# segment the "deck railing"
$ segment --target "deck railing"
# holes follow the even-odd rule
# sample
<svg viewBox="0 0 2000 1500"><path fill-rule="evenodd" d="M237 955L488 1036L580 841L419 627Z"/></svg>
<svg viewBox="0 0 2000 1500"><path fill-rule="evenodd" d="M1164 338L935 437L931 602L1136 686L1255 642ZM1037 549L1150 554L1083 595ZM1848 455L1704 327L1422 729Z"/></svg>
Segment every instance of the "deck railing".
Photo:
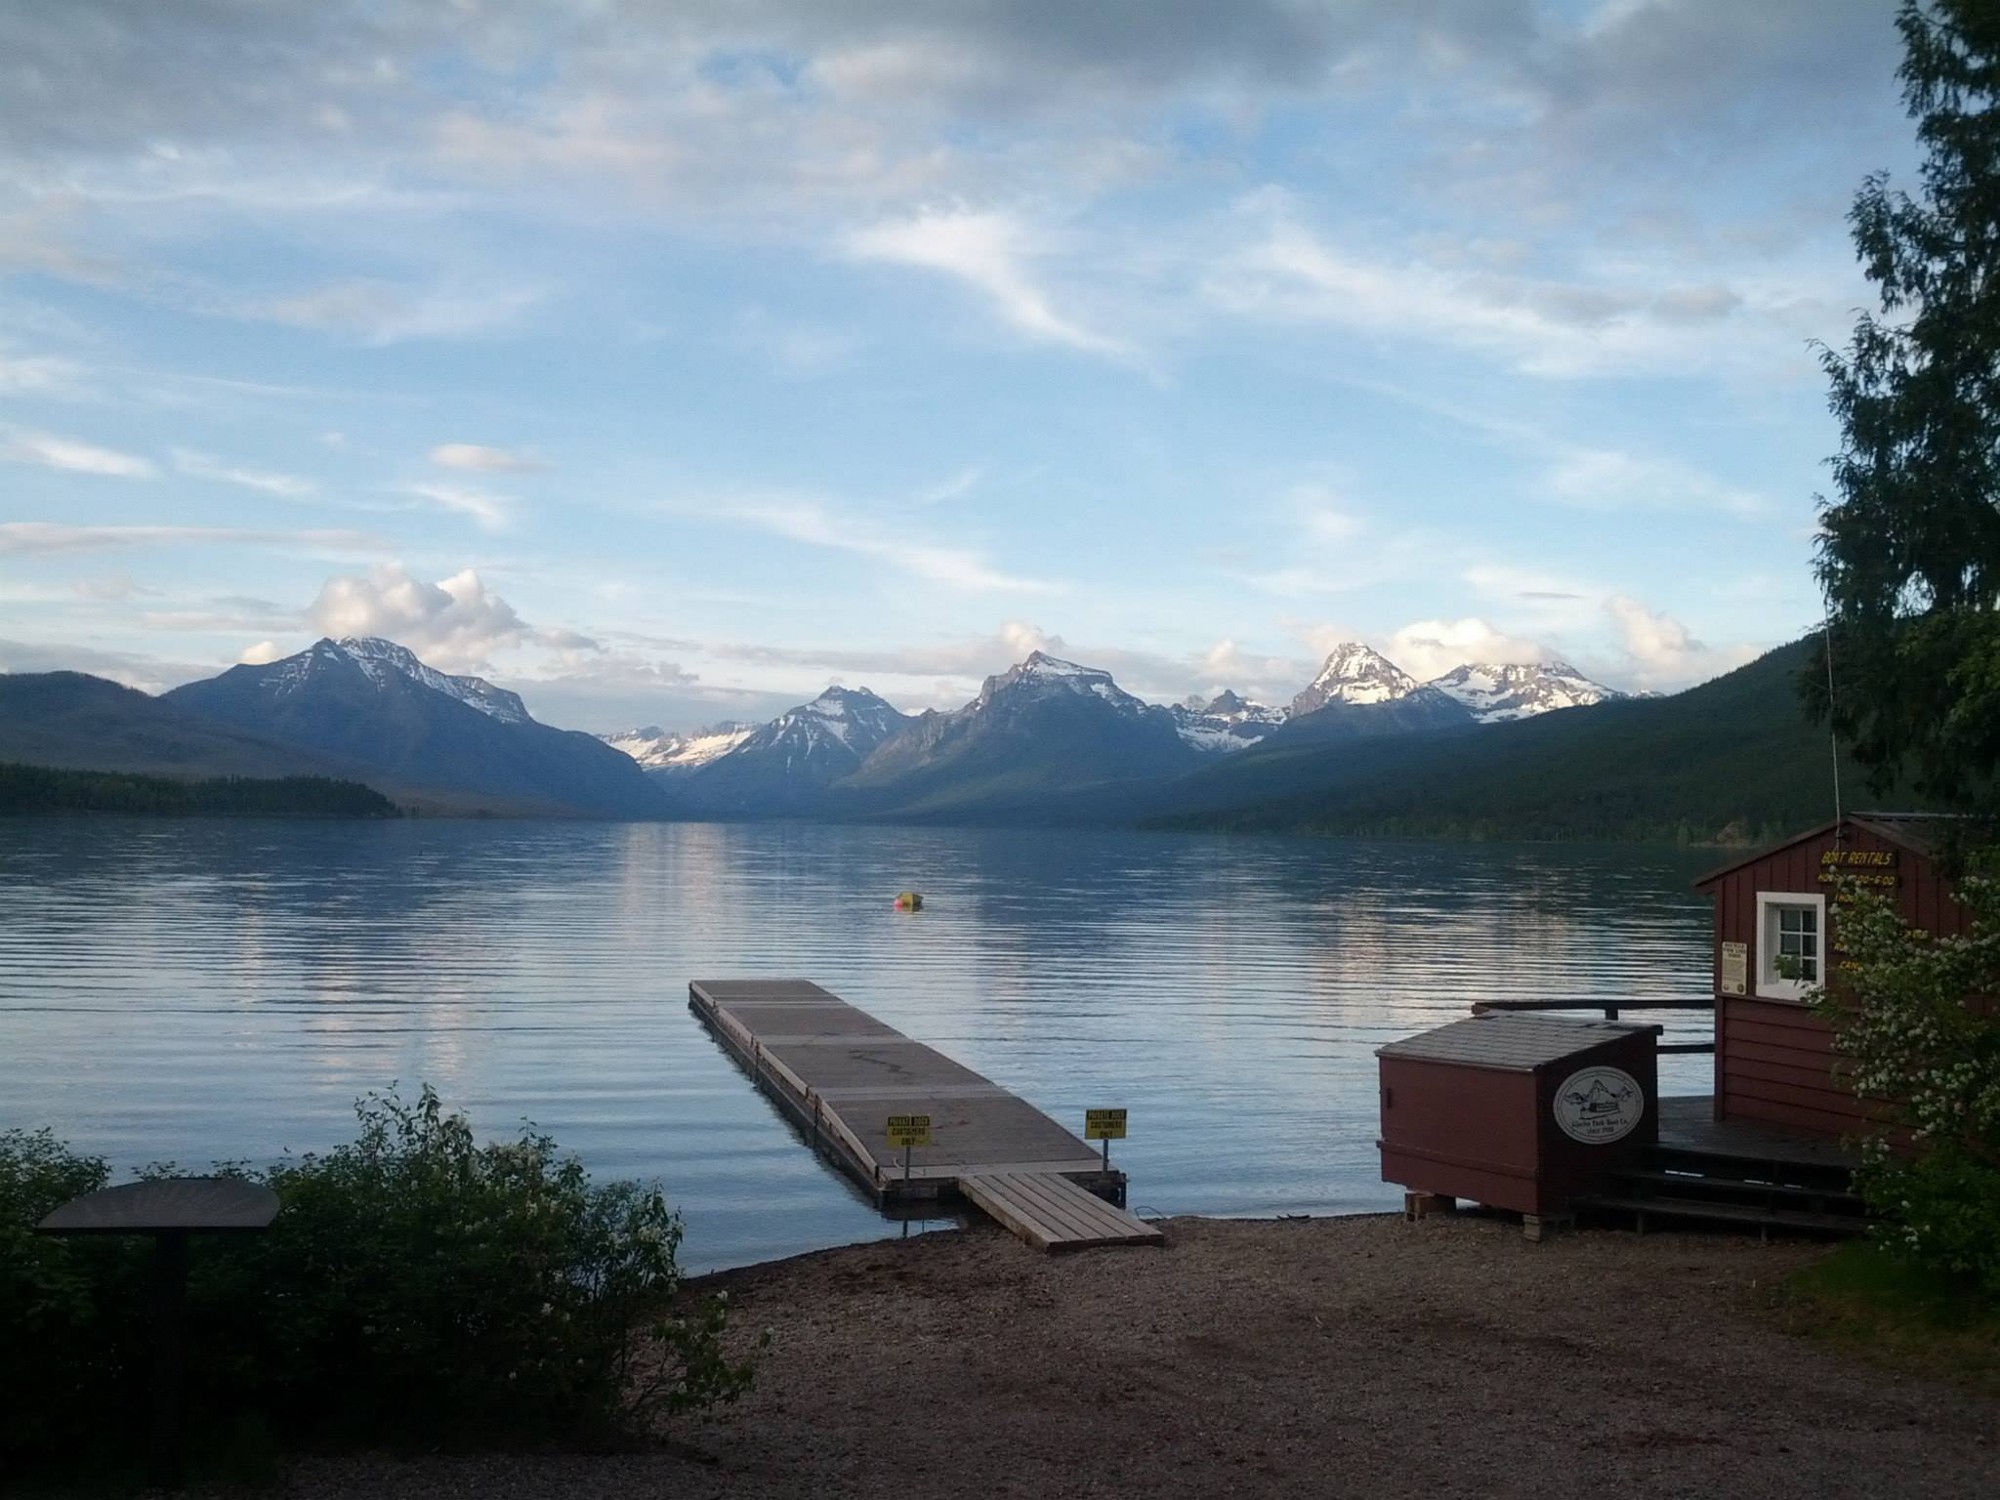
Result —
<svg viewBox="0 0 2000 1500"><path fill-rule="evenodd" d="M1697 999L1634 999L1612 1000L1586 999L1510 999L1477 1001L1472 1004L1472 1014L1478 1016L1494 1013L1548 1011L1598 1011L1607 1019L1618 1020L1623 1011L1695 1010L1713 1012L1716 1004L1711 996ZM1715 1045L1712 1039L1706 1042L1660 1043L1656 1050L1662 1054L1714 1053Z"/></svg>

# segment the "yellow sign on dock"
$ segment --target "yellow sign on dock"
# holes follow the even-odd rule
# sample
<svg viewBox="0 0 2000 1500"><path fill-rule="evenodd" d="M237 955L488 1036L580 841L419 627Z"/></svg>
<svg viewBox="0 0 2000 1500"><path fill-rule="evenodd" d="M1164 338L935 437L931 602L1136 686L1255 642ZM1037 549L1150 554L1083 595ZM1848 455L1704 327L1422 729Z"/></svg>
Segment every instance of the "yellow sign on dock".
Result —
<svg viewBox="0 0 2000 1500"><path fill-rule="evenodd" d="M932 1144L931 1119L928 1114L892 1115L887 1118L887 1139L890 1147L927 1147Z"/></svg>
<svg viewBox="0 0 2000 1500"><path fill-rule="evenodd" d="M1113 1109L1086 1109L1085 1139L1093 1141L1102 1140L1121 1140L1126 1138L1127 1111L1123 1108Z"/></svg>

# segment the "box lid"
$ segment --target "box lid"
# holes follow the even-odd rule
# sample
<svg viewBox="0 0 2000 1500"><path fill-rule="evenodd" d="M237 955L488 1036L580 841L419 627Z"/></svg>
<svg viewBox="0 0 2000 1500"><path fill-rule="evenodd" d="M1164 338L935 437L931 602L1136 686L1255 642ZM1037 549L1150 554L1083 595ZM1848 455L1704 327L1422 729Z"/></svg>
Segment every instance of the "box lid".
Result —
<svg viewBox="0 0 2000 1500"><path fill-rule="evenodd" d="M1379 1047L1376 1056L1452 1062L1504 1071L1529 1071L1635 1033L1658 1032L1656 1025L1595 1020L1572 1020L1517 1013L1503 1013L1462 1020Z"/></svg>

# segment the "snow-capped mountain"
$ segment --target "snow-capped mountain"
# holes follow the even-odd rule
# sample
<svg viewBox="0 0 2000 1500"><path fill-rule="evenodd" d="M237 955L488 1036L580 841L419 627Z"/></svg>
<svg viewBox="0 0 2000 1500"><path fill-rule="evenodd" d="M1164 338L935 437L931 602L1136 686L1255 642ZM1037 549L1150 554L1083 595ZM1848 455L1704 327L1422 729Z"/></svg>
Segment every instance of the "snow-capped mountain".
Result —
<svg viewBox="0 0 2000 1500"><path fill-rule="evenodd" d="M599 735L607 744L632 758L647 770L673 774L691 771L732 751L755 733L758 726L728 721L683 734L668 732L656 725Z"/></svg>
<svg viewBox="0 0 2000 1500"><path fill-rule="evenodd" d="M1425 684L1466 707L1480 723L1492 723L1524 718L1560 709L1585 706L1626 696L1593 681L1568 664L1553 658L1545 662L1526 665L1463 665Z"/></svg>
<svg viewBox="0 0 2000 1500"><path fill-rule="evenodd" d="M587 734L556 729L533 721L517 696L480 679L437 672L399 644L374 638L321 639L304 651L268 664L240 664L212 679L182 685L164 696L166 701L274 740L327 753L387 775L400 785L444 796L458 805L491 811L556 812L618 817L658 817L671 810L663 793L632 761Z"/></svg>
<svg viewBox="0 0 2000 1500"><path fill-rule="evenodd" d="M855 772L878 747L904 732L914 722L870 690L832 686L813 699L746 733L734 728L691 738L682 755L707 753L697 764L657 768L650 774L674 776L676 792L703 813L727 815L797 814L812 810L830 784Z"/></svg>
<svg viewBox="0 0 2000 1500"><path fill-rule="evenodd" d="M991 712L997 707L1014 709L1031 702L1072 695L1096 699L1129 716L1142 716L1156 711L1153 706L1119 688L1108 672L1059 659L1037 650L1004 673L987 678L979 695L961 713Z"/></svg>
<svg viewBox="0 0 2000 1500"><path fill-rule="evenodd" d="M1294 717L1314 712L1332 703L1371 705L1402 698L1419 686L1416 681L1384 656L1361 642L1342 642L1330 652L1315 679L1293 699L1289 713Z"/></svg>
<svg viewBox="0 0 2000 1500"><path fill-rule="evenodd" d="M353 659L370 678L379 682L383 673L396 672L434 689L500 721L515 724L533 722L522 700L513 692L499 688L479 677L450 675L425 665L413 652L395 642L377 637L345 637L331 645Z"/></svg>
<svg viewBox="0 0 2000 1500"><path fill-rule="evenodd" d="M1247 701L1232 690L1226 690L1205 703L1194 697L1170 710L1183 742L1206 753L1228 753L1258 743L1287 720L1287 709Z"/></svg>
<svg viewBox="0 0 2000 1500"><path fill-rule="evenodd" d="M1007 671L987 678L979 694L962 709L924 714L906 732L883 744L854 777L835 789L853 810L878 815L892 809L905 815L986 818L1043 812L1060 800L1067 807L1088 788L1103 789L1177 775L1192 769L1204 758L1181 738L1172 713L1122 690L1107 672L1036 652Z"/></svg>
<svg viewBox="0 0 2000 1500"><path fill-rule="evenodd" d="M884 741L905 728L910 720L872 690L831 686L810 702L793 709L744 738L729 754L782 756L787 767L823 763L835 770L853 769Z"/></svg>

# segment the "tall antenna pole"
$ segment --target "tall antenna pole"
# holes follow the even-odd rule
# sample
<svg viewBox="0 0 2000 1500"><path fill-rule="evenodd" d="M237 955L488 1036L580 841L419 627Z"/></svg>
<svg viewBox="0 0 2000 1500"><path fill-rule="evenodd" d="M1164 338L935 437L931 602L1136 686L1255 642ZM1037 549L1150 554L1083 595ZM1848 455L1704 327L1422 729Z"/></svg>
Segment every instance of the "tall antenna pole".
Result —
<svg viewBox="0 0 2000 1500"><path fill-rule="evenodd" d="M1842 818L1838 738L1834 712L1835 702L1835 684L1831 646L1832 624L1830 606L1824 618L1823 631L1824 652L1827 676L1828 709L1835 819L1837 825Z"/></svg>

